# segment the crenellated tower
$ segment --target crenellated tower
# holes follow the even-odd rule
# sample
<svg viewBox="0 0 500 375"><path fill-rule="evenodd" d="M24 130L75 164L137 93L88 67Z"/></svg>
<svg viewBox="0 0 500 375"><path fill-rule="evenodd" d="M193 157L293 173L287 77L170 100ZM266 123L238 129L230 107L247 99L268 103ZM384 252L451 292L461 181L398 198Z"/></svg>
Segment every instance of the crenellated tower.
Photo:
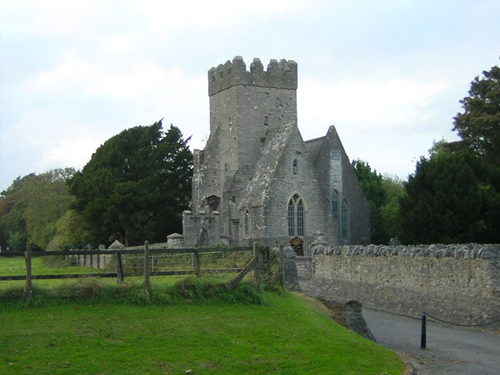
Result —
<svg viewBox="0 0 500 375"><path fill-rule="evenodd" d="M297 125L297 63L292 60L271 60L265 71L260 59L255 58L248 69L241 56L236 56L233 60L212 68L208 72L210 107L210 136L204 151L195 152L195 161L193 183L193 211L221 211L221 234L234 238L232 227L237 228L238 203L254 171L255 166L261 155L263 145L269 132L274 128L287 124Z"/></svg>
<svg viewBox="0 0 500 375"><path fill-rule="evenodd" d="M210 106L210 129L211 137L218 128L227 148L227 169L234 171L240 168L245 168L255 163L260 154L261 143L270 128L286 123L297 123L297 103L296 99L297 79L297 64L293 61L281 60L278 64L277 60L271 60L265 72L260 59L254 59L248 71L242 58L238 56L232 60L208 71Z"/></svg>

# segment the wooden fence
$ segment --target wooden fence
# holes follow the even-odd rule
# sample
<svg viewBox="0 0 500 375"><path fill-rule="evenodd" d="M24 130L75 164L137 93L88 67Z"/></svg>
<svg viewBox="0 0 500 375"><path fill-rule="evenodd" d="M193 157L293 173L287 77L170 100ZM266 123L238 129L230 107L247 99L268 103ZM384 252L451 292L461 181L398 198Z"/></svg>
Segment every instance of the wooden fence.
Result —
<svg viewBox="0 0 500 375"><path fill-rule="evenodd" d="M229 291L234 289L237 285L249 272L253 271L254 280L258 289L260 289L262 269L265 261L269 266L269 249L260 246L255 242L252 247L190 248L175 249L171 248L151 248L147 240L142 248L123 249L115 250L110 249L104 250L94 250L88 251L84 250L72 251L51 251L33 252L29 243L25 252L0 252L0 257L24 256L26 265L26 276L0 276L0 280L26 280L26 289L28 297L32 294L34 279L51 279L93 277L116 277L118 284L123 284L125 276L129 276L133 274L124 274L122 256L142 254L144 261L143 271L145 292L150 296L151 292L150 276L157 276L194 274L199 277L205 273L224 272L237 273L236 277L225 284ZM111 255L114 259L115 272L106 273L55 275L33 275L31 261L33 256L60 256L71 257L82 256L96 256ZM212 269L202 269L200 254L212 252L234 252L237 251L253 251L253 257L243 269L234 268ZM192 270L178 270L151 272L151 257L155 254L192 254Z"/></svg>

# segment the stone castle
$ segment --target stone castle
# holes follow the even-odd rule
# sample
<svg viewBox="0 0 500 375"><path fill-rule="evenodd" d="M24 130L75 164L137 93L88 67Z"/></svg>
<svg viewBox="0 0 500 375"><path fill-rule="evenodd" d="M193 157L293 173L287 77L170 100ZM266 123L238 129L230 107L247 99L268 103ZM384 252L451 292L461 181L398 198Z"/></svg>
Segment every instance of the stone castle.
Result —
<svg viewBox="0 0 500 375"><path fill-rule="evenodd" d="M208 71L210 106L210 135L204 150L195 150L191 210L183 213L183 247L205 246L223 243L244 246L258 240L261 244L291 243L299 255L309 255L315 234L321 233L320 238L330 245L370 243L369 207L335 128L331 126L324 137L304 142L297 126L297 63L291 60L271 60L265 71L260 59L254 59L248 71L242 57L237 57Z"/></svg>

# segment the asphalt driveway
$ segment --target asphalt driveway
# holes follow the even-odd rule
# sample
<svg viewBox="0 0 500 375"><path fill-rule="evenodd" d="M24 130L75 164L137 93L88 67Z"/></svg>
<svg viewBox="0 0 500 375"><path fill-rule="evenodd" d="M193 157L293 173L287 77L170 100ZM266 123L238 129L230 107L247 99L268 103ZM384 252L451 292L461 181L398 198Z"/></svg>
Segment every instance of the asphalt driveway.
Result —
<svg viewBox="0 0 500 375"><path fill-rule="evenodd" d="M420 349L421 337L421 320L367 309L363 309L363 314L368 326L379 343L405 356L413 366L418 375L441 375L445 374L462 375L500 375L500 332L490 332L467 328L447 325L427 320L427 349Z"/></svg>

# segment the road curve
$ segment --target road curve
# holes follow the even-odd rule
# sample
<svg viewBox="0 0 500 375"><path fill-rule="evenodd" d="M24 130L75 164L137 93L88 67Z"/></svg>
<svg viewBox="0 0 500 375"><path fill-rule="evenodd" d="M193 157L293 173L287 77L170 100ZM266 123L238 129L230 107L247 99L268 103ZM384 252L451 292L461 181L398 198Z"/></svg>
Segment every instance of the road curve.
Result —
<svg viewBox="0 0 500 375"><path fill-rule="evenodd" d="M421 341L421 320L363 308L363 314L368 326L379 343L401 354L407 358L415 370L414 374L425 375L442 375L446 374L455 375L500 375L500 332L489 332L475 329L453 326L434 322L430 319L427 320L427 339L426 349L420 349Z"/></svg>

